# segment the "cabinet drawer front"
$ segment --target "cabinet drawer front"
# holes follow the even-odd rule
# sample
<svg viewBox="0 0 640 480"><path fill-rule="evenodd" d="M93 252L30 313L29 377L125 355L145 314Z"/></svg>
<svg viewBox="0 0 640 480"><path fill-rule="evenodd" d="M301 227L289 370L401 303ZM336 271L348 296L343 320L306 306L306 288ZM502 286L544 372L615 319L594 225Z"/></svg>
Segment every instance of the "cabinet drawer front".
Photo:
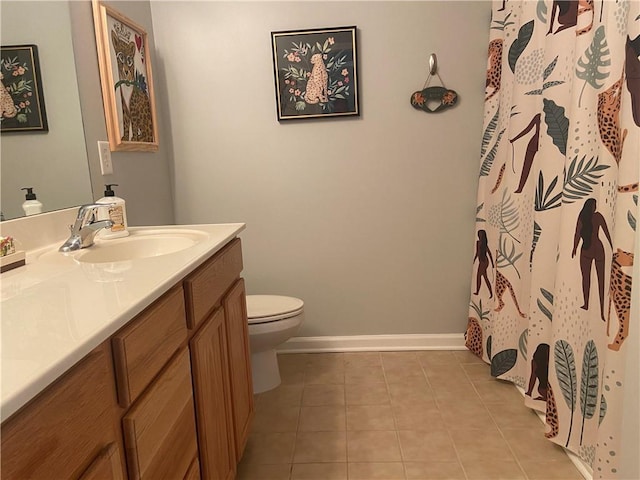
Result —
<svg viewBox="0 0 640 480"><path fill-rule="evenodd" d="M130 478L134 480L141 479L180 479L186 476L193 460L197 455L195 417L193 401L189 352L184 348L171 361L149 388L123 418L122 423Z"/></svg>
<svg viewBox="0 0 640 480"><path fill-rule="evenodd" d="M138 397L187 338L187 332L185 320L184 295L181 287L176 287L142 313L127 326L114 336L112 342L119 401L121 405L126 408Z"/></svg>
<svg viewBox="0 0 640 480"><path fill-rule="evenodd" d="M110 356L104 344L92 352L27 406L2 425L2 457L1 470L3 479L54 479L77 478L82 473L105 446L116 441L117 409L113 378L110 371Z"/></svg>
<svg viewBox="0 0 640 480"><path fill-rule="evenodd" d="M220 301L225 292L239 276L243 267L241 245L240 239L235 239L226 246L206 263L197 270L184 281L185 292L187 300L187 325L192 329L200 324Z"/></svg>

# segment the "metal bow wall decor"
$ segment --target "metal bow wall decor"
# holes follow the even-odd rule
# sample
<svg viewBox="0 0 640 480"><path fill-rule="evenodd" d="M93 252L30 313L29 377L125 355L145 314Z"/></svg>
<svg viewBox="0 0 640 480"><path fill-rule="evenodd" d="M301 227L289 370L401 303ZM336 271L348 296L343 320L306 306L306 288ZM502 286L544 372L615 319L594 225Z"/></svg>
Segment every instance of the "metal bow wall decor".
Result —
<svg viewBox="0 0 640 480"><path fill-rule="evenodd" d="M458 94L453 90L446 88L440 76L437 72L437 58L435 54L431 54L429 61L430 66L429 73L422 90L414 92L411 96L410 101L412 106L427 113L434 113L441 112L457 104L458 98ZM437 76L443 86L428 86L433 76Z"/></svg>

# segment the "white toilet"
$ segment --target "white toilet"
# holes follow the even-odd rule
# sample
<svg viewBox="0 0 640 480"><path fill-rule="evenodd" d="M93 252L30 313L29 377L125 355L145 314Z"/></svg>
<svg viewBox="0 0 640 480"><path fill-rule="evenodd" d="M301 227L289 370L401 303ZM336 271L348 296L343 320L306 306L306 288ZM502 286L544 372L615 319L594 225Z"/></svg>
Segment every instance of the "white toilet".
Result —
<svg viewBox="0 0 640 480"><path fill-rule="evenodd" d="M248 319L248 326L251 354L253 385L253 393L260 393L277 387L281 383L276 353L276 348L293 336L303 322L304 316L304 302L298 298L272 295L247 295L246 299Z"/></svg>

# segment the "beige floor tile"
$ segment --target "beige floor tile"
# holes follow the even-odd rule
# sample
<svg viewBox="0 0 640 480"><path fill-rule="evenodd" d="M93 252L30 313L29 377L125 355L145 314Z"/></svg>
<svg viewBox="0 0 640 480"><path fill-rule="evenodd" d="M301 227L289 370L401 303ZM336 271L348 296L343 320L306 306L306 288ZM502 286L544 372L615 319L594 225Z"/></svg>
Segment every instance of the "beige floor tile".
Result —
<svg viewBox="0 0 640 480"><path fill-rule="evenodd" d="M492 380L484 381L474 382L474 386L479 396L485 404L494 403L505 404L503 403L524 402L524 398L515 386L510 382L493 379Z"/></svg>
<svg viewBox="0 0 640 480"><path fill-rule="evenodd" d="M289 464L292 460L296 438L296 433L251 433L248 438L243 456L242 463L252 464L256 463L261 464Z"/></svg>
<svg viewBox="0 0 640 480"><path fill-rule="evenodd" d="M448 381L434 382L430 381L434 394L435 399L440 402L446 403L453 400L466 399L475 402L481 402L481 399L473 385L469 381L465 380L457 383L447 382Z"/></svg>
<svg viewBox="0 0 640 480"><path fill-rule="evenodd" d="M426 378L422 368L419 364L411 364L404 366L400 365L384 366L385 377L388 383L402 382L406 380Z"/></svg>
<svg viewBox="0 0 640 480"><path fill-rule="evenodd" d="M454 359L454 362L449 364L431 364L423 365L423 369L426 374L427 378L430 382L436 381L440 384L445 383L457 383L467 381L469 381L463 366L458 363Z"/></svg>
<svg viewBox="0 0 640 480"><path fill-rule="evenodd" d="M402 457L405 462L438 461L457 461L456 451L447 431L443 429L433 429L429 431L402 430L398 432L402 453Z"/></svg>
<svg viewBox="0 0 640 480"><path fill-rule="evenodd" d="M294 464L291 473L291 480L347 480L347 463L309 463L307 464Z"/></svg>
<svg viewBox="0 0 640 480"><path fill-rule="evenodd" d="M295 442L295 452L293 458L293 463L339 463L346 462L347 458L346 436L346 432L298 432Z"/></svg>
<svg viewBox="0 0 640 480"><path fill-rule="evenodd" d="M432 402L434 399L434 392L424 377L418 377L414 378L406 378L395 383L388 383L388 389L392 403L410 405L416 403Z"/></svg>
<svg viewBox="0 0 640 480"><path fill-rule="evenodd" d="M347 408L347 430L395 430L395 424L392 410L390 405L349 405Z"/></svg>
<svg viewBox="0 0 640 480"><path fill-rule="evenodd" d="M298 427L298 431L303 432L341 431L346 430L346 419L345 406L341 405L327 405L323 406L305 406L301 407L300 418Z"/></svg>
<svg viewBox="0 0 640 480"><path fill-rule="evenodd" d="M301 404L302 394L304 386L303 384L295 385L286 385L282 384L274 389L260 394L256 409L269 408L276 406L299 405Z"/></svg>
<svg viewBox="0 0 640 480"><path fill-rule="evenodd" d="M292 371L304 371L307 364L307 360L308 354L278 354L277 357L279 366L281 373L283 370Z"/></svg>
<svg viewBox="0 0 640 480"><path fill-rule="evenodd" d="M541 422L535 412L524 405L524 398L522 402L518 402L501 404L487 404L486 406L499 428L539 428Z"/></svg>
<svg viewBox="0 0 640 480"><path fill-rule="evenodd" d="M440 411L434 401L429 403L415 404L408 405L402 404L394 404L393 407L395 421L397 430L413 430L428 431L434 429L445 429L445 424L441 415Z"/></svg>
<svg viewBox="0 0 640 480"><path fill-rule="evenodd" d="M345 405L345 386L342 384L313 384L304 386L302 401L302 405L307 406L340 405Z"/></svg>
<svg viewBox="0 0 640 480"><path fill-rule="evenodd" d="M571 463L564 451L562 447L548 440L544 435L545 428L541 421L539 427L535 428L514 429L502 428L501 430L504 437L520 462L551 461L563 461Z"/></svg>
<svg viewBox="0 0 640 480"><path fill-rule="evenodd" d="M461 462L466 473L468 480L525 480L525 474L515 461L502 461L494 459L485 461L477 461Z"/></svg>
<svg viewBox="0 0 640 480"><path fill-rule="evenodd" d="M334 367L316 366L306 368L304 380L305 385L320 384L345 384L345 374L343 369L334 369Z"/></svg>
<svg viewBox="0 0 640 480"><path fill-rule="evenodd" d="M390 398L386 383L370 383L368 384L345 384L346 394L346 401L347 405L373 405L390 404Z"/></svg>
<svg viewBox="0 0 640 480"><path fill-rule="evenodd" d="M454 443L456 450L461 461L485 461L489 459L498 459L501 461L515 461L508 444L503 438L499 430L495 427L488 429L467 429L451 430L450 434Z"/></svg>
<svg viewBox="0 0 640 480"><path fill-rule="evenodd" d="M349 463L348 468L349 480L405 480L405 476L403 464L400 462L381 462L377 463Z"/></svg>
<svg viewBox="0 0 640 480"><path fill-rule="evenodd" d="M281 385L289 386L300 385L304 385L304 372L295 371L291 372L281 371L280 372L281 381Z"/></svg>
<svg viewBox="0 0 640 480"><path fill-rule="evenodd" d="M346 368L345 373L344 382L349 384L385 383L384 372L382 366L352 366Z"/></svg>
<svg viewBox="0 0 640 480"><path fill-rule="evenodd" d="M439 403L440 411L444 421L448 429L492 429L496 427L491 416L483 404L478 402L474 403L465 401L460 403L452 400L446 403Z"/></svg>
<svg viewBox="0 0 640 480"><path fill-rule="evenodd" d="M432 462L405 462L406 480L466 480L465 474L459 462L445 462L436 461Z"/></svg>
<svg viewBox="0 0 640 480"><path fill-rule="evenodd" d="M238 465L238 470L236 480L289 480L290 476L291 464L248 464L243 462Z"/></svg>
<svg viewBox="0 0 640 480"><path fill-rule="evenodd" d="M416 356L418 360L423 366L428 365L432 366L439 365L443 365L454 364L458 362L454 356L454 352L445 350L440 351L436 350L426 351L416 352Z"/></svg>
<svg viewBox="0 0 640 480"><path fill-rule="evenodd" d="M347 453L349 462L397 462L401 461L401 456L397 433L394 431L347 431Z"/></svg>
<svg viewBox="0 0 640 480"><path fill-rule="evenodd" d="M467 364L480 363L487 364L483 360L473 353L465 349L466 350L454 351L451 352L458 362L462 364Z"/></svg>
<svg viewBox="0 0 640 480"><path fill-rule="evenodd" d="M262 408L256 411L251 427L251 432L256 433L297 432L300 407L295 405L284 405L280 406L267 408Z"/></svg>
<svg viewBox="0 0 640 480"><path fill-rule="evenodd" d="M382 366L382 361L380 352L349 352L344 354L344 361L345 367L355 367L378 366Z"/></svg>
<svg viewBox="0 0 640 480"><path fill-rule="evenodd" d="M462 367L468 377L472 382L485 381L493 380L495 378L491 376L489 365L482 363L477 363L475 364L463 364Z"/></svg>
<svg viewBox="0 0 640 480"><path fill-rule="evenodd" d="M583 480L583 477L571 461L567 457L566 461L562 460L551 460L543 462L539 461L531 461L521 462L522 468L525 472L530 480Z"/></svg>
<svg viewBox="0 0 640 480"><path fill-rule="evenodd" d="M419 365L418 357L417 352L411 351L399 351L397 352L382 352L381 355L383 364L385 368L389 367L408 366Z"/></svg>
<svg viewBox="0 0 640 480"><path fill-rule="evenodd" d="M307 354L307 369L312 368L321 367L337 369L344 369L344 353L313 353L311 354Z"/></svg>

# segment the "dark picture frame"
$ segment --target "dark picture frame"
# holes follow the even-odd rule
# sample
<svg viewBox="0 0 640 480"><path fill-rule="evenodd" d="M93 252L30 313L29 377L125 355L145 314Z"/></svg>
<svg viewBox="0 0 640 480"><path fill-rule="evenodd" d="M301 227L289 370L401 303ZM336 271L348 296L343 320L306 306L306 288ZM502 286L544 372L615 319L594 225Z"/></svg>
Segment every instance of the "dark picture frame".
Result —
<svg viewBox="0 0 640 480"><path fill-rule="evenodd" d="M47 132L48 128L37 45L32 44L0 46L0 94L1 98L0 127L0 132L4 133L15 132Z"/></svg>
<svg viewBox="0 0 640 480"><path fill-rule="evenodd" d="M271 32L277 113L278 121L294 119L327 118L360 115L358 82L356 25L343 27L320 28Z"/></svg>

